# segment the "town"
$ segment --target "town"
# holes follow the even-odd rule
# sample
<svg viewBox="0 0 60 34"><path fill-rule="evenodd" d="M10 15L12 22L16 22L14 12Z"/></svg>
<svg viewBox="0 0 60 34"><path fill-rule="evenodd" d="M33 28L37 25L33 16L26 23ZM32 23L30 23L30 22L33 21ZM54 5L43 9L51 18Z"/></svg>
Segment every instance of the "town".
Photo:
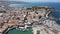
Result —
<svg viewBox="0 0 60 34"><path fill-rule="evenodd" d="M27 30L28 32L28 28L32 28L32 30L33 34L60 34L60 26L56 23L55 19L56 21L57 19L50 15L52 14L49 13L54 12L58 11L53 8L50 8L46 6L45 7L43 6L35 6L28 8L25 7L21 8L17 8L9 7L5 8L5 6L0 6L0 34L7 34L5 33L11 30L11 29L16 28L18 30L22 30L23 31Z"/></svg>

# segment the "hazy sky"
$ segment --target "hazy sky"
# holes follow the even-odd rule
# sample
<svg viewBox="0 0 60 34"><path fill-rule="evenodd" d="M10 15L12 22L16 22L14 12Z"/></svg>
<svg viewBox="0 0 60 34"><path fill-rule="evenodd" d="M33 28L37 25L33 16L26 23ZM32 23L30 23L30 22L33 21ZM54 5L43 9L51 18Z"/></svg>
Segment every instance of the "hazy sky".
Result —
<svg viewBox="0 0 60 34"><path fill-rule="evenodd" d="M60 2L60 0L6 0L9 1L19 1L30 2Z"/></svg>

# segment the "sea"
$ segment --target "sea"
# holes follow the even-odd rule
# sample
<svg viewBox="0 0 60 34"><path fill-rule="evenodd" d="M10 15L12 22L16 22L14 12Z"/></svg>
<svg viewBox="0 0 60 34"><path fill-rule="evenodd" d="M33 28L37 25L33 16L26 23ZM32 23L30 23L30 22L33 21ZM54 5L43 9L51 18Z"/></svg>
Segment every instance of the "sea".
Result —
<svg viewBox="0 0 60 34"><path fill-rule="evenodd" d="M52 13L52 17L53 15L54 17L59 19L60 17L60 12L59 12L60 10L60 4L59 2L42 2L44 3L40 2L36 2L38 3L28 3L24 4L26 3L22 4L11 4L8 6L13 7L18 7L16 8L23 7L27 7L38 6L47 6L55 9L59 11L54 13ZM56 23L60 25L60 20L55 21L58 22Z"/></svg>

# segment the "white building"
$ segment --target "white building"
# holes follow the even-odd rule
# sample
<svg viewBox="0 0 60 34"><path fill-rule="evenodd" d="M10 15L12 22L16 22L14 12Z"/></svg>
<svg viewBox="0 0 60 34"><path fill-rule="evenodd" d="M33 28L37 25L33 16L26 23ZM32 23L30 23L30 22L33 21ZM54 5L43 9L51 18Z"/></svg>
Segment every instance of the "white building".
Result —
<svg viewBox="0 0 60 34"><path fill-rule="evenodd" d="M53 23L57 23L55 21L47 19L48 20L43 21L43 24L48 26L51 27L55 24Z"/></svg>

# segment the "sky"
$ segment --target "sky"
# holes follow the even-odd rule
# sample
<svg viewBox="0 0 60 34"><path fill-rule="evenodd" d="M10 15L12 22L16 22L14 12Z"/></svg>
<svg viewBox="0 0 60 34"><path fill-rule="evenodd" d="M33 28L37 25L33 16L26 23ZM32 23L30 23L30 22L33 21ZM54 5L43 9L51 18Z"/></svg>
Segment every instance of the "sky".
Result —
<svg viewBox="0 0 60 34"><path fill-rule="evenodd" d="M0 0L1 1L19 1L30 2L60 2L60 0Z"/></svg>

